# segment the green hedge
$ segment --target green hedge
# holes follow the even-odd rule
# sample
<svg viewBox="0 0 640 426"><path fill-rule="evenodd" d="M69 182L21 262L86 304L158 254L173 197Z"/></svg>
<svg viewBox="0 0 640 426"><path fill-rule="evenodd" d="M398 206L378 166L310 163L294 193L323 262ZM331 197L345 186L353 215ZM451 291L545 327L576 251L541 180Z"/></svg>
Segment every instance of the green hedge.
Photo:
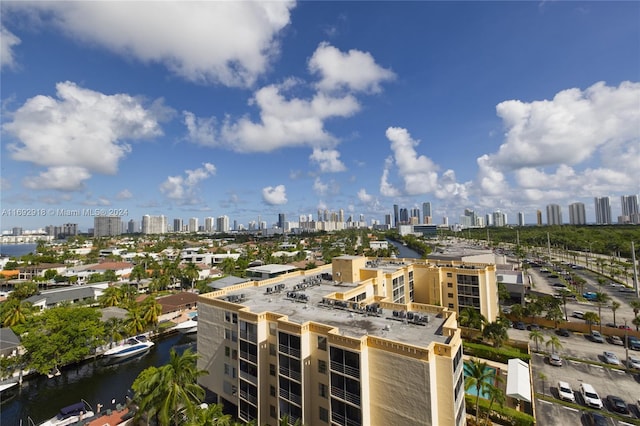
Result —
<svg viewBox="0 0 640 426"><path fill-rule="evenodd" d="M530 360L530 355L516 348L508 347L495 348L489 345L467 342L463 342L464 353L469 355L502 363L507 364L509 359L518 358L526 362Z"/></svg>
<svg viewBox="0 0 640 426"><path fill-rule="evenodd" d="M489 418L493 421L506 426L531 426L535 425L535 418L527 414L508 407L500 407L498 404L494 403ZM475 409L476 397L471 395L465 395L466 409L466 413L475 415ZM480 403L481 419L489 409L489 401L481 398Z"/></svg>

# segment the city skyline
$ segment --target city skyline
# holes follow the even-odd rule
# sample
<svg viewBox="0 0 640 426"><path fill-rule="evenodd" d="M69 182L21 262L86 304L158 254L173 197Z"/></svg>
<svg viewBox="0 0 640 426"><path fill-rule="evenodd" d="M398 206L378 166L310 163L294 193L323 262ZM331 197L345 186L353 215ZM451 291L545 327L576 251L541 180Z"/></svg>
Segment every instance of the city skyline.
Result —
<svg viewBox="0 0 640 426"><path fill-rule="evenodd" d="M122 220L165 215L169 226L177 219L229 217L231 224L265 220L272 225L281 213L290 220L322 210L344 209L345 216L383 222L395 203L410 212L430 202L432 224L457 223L466 208L483 215L499 211L514 225L524 211L526 224L536 224L536 211L557 203L567 223L569 204L584 203L587 223L595 223L594 198L609 197L613 224L626 205L621 196L639 193L638 163L640 84L637 80L640 52L639 3L545 2L301 2L252 3L200 2L154 4L154 14L148 14L149 2L113 5L107 2L2 2L2 153L1 202L3 231L17 226L26 229L76 222L87 230L94 220L48 213L81 210L126 212ZM43 213L31 216L10 214L22 209Z"/></svg>

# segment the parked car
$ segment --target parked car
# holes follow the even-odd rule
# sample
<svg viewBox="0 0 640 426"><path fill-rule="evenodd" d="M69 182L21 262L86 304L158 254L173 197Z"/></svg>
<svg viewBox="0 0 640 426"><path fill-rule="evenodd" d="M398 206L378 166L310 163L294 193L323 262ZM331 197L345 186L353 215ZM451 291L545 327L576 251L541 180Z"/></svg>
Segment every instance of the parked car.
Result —
<svg viewBox="0 0 640 426"><path fill-rule="evenodd" d="M570 333L568 329L562 328L556 330L556 334L562 337L570 337Z"/></svg>
<svg viewBox="0 0 640 426"><path fill-rule="evenodd" d="M620 361L615 353L608 351L604 351L603 353L603 357L605 361L607 364L616 365L621 365Z"/></svg>
<svg viewBox="0 0 640 426"><path fill-rule="evenodd" d="M600 413L596 412L590 412L586 414L587 424L590 426L610 426L610 424L608 420L607 421L607 417Z"/></svg>
<svg viewBox="0 0 640 426"><path fill-rule="evenodd" d="M574 311L572 315L576 318L583 319L584 317L584 312L582 311Z"/></svg>
<svg viewBox="0 0 640 426"><path fill-rule="evenodd" d="M640 350L640 339L639 339L634 336L627 336L627 347L633 350Z"/></svg>
<svg viewBox="0 0 640 426"><path fill-rule="evenodd" d="M558 354L550 354L549 357L549 361L550 365L557 366L562 366L563 364L563 362L561 358Z"/></svg>
<svg viewBox="0 0 640 426"><path fill-rule="evenodd" d="M630 354L627 359L627 367L630 368L640 370L640 357L635 355Z"/></svg>
<svg viewBox="0 0 640 426"><path fill-rule="evenodd" d="M610 409L615 412L620 414L627 415L631 415L629 410L626 402L621 398L617 396L613 395L608 395L606 399Z"/></svg>
<svg viewBox="0 0 640 426"><path fill-rule="evenodd" d="M575 397L574 393L572 389L568 383L563 381L558 381L558 387L559 399L575 403Z"/></svg>
<svg viewBox="0 0 640 426"><path fill-rule="evenodd" d="M625 330L632 330L630 326L626 325L619 325L618 328L623 330L627 329Z"/></svg>
<svg viewBox="0 0 640 426"><path fill-rule="evenodd" d="M526 330L526 327L524 323L520 321L516 321L513 326L515 329L522 330Z"/></svg>
<svg viewBox="0 0 640 426"><path fill-rule="evenodd" d="M585 404L590 407L599 409L603 409L603 404L601 399L598 394L593 387L593 386L587 383L582 383L579 388L579 391L582 397Z"/></svg>
<svg viewBox="0 0 640 426"><path fill-rule="evenodd" d="M532 331L539 331L540 329L539 325L535 324L531 324L527 326L527 330Z"/></svg>
<svg viewBox="0 0 640 426"><path fill-rule="evenodd" d="M593 330L590 335L590 337L593 342L600 343L605 343L605 340L601 334L597 330Z"/></svg>
<svg viewBox="0 0 640 426"><path fill-rule="evenodd" d="M624 346L624 343L622 339L618 336L614 336L609 336L608 341L609 339L609 343L614 344L612 345Z"/></svg>
<svg viewBox="0 0 640 426"><path fill-rule="evenodd" d="M557 283L553 283L552 286L555 287L562 288L566 288L566 285L562 283L556 282Z"/></svg>

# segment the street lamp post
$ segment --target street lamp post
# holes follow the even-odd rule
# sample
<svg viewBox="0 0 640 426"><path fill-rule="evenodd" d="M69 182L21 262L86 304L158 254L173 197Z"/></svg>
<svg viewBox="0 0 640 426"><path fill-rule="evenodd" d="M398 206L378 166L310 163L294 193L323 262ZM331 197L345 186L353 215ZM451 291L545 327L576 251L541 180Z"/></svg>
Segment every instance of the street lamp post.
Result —
<svg viewBox="0 0 640 426"><path fill-rule="evenodd" d="M628 334L627 324L627 320L625 317L624 321L625 331L624 341L625 347L625 358L626 356L625 362L626 368L624 369L629 369L629 353Z"/></svg>

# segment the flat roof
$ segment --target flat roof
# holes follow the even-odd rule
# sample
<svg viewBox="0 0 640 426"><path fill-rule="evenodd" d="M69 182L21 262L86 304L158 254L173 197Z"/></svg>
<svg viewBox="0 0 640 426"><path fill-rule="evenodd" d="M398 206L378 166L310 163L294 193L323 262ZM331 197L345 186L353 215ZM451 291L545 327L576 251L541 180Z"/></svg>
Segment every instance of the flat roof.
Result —
<svg viewBox="0 0 640 426"><path fill-rule="evenodd" d="M320 274L314 276L286 278L274 284L246 287L217 298L229 300L229 296L240 298L231 301L249 308L254 313L271 312L288 316L289 321L300 324L310 321L338 328L342 335L357 338L367 335L375 336L415 346L426 347L433 341L440 343L446 343L450 337L438 334L445 320L433 314L428 315L428 322L415 323L395 317L392 310L383 309L381 314L323 303L323 299L334 292L345 292L358 286L352 283L339 283L322 279ZM306 295L307 299L289 297L294 293ZM280 291L276 290L278 285L285 285ZM296 286L305 284L304 288L296 288Z"/></svg>
<svg viewBox="0 0 640 426"><path fill-rule="evenodd" d="M246 271L261 273L265 273L269 274L292 271L298 268L290 265L272 264L268 264L266 265L258 266L247 268Z"/></svg>

